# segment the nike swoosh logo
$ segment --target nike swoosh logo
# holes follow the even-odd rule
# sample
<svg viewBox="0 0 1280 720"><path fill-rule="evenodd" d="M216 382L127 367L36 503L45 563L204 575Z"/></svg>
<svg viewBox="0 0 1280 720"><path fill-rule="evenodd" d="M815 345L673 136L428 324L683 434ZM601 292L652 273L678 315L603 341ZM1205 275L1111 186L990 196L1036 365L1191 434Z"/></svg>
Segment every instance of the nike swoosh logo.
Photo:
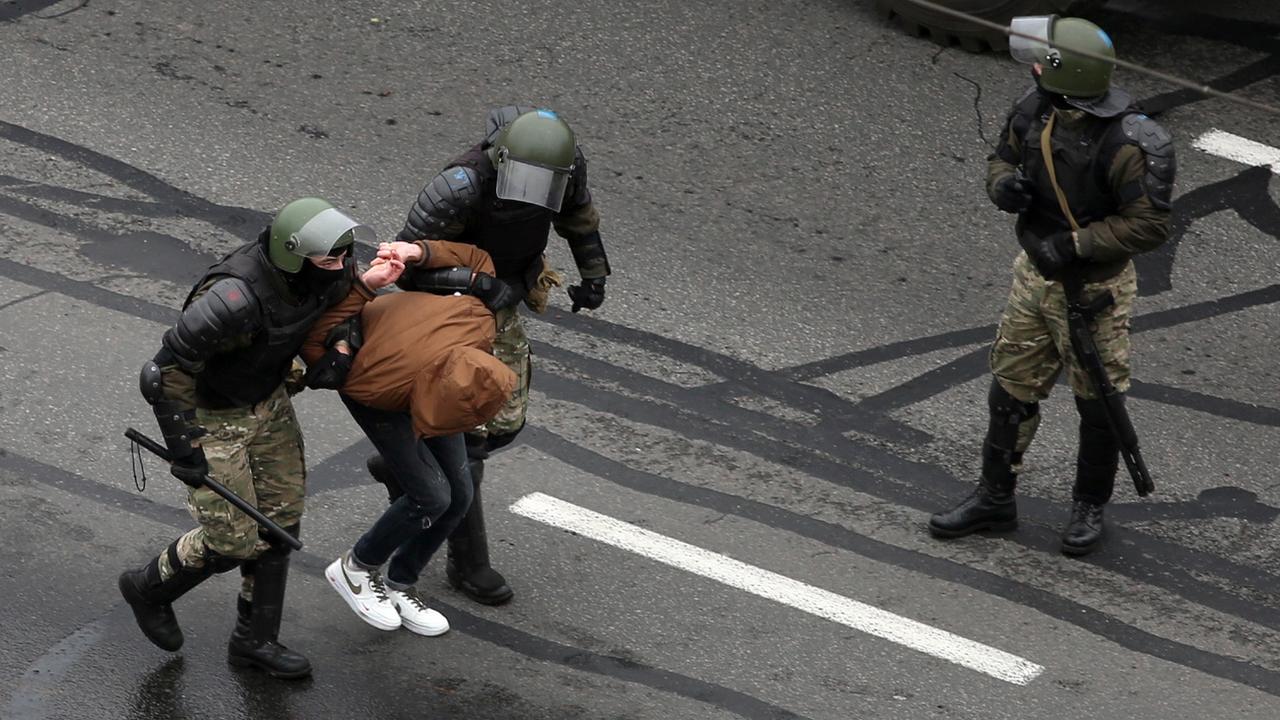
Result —
<svg viewBox="0 0 1280 720"><path fill-rule="evenodd" d="M353 594L358 595L362 592L362 585L353 584L345 570L344 564L339 566L343 578L349 589Z"/></svg>

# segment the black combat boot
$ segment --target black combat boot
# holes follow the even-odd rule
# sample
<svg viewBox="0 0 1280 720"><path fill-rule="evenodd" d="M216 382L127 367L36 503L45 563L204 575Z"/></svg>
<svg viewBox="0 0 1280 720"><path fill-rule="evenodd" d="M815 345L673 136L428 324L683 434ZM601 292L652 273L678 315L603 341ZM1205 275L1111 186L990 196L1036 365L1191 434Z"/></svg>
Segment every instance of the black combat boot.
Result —
<svg viewBox="0 0 1280 720"><path fill-rule="evenodd" d="M469 465L474 487L473 501L467 513L448 540L447 551L446 574L450 585L477 602L488 605L498 605L510 601L514 594L501 574L491 568L490 564L480 491L483 474L483 460L471 459Z"/></svg>
<svg viewBox="0 0 1280 720"><path fill-rule="evenodd" d="M1064 554L1075 556L1083 556L1095 550L1102 540L1104 530L1103 505L1084 500L1076 500L1073 504L1070 519L1063 533L1061 549Z"/></svg>
<svg viewBox="0 0 1280 720"><path fill-rule="evenodd" d="M366 467L371 476L378 482L384 486L388 494L389 503L393 503L403 495L403 491L385 461L379 453L366 458Z"/></svg>
<svg viewBox="0 0 1280 720"><path fill-rule="evenodd" d="M1086 555L1096 549L1101 542L1104 532L1103 507L1112 495L1119 462L1120 446L1109 426L1104 402L1100 399L1088 400L1076 396L1076 403L1080 418L1076 479L1073 491L1073 506L1071 516L1062 536L1061 552L1074 556Z"/></svg>
<svg viewBox="0 0 1280 720"><path fill-rule="evenodd" d="M142 568L124 572L119 576L118 585L120 592L133 611L137 624L145 636L159 648L172 652L181 648L184 641L183 634L174 614L171 603L212 575L215 570L210 562L200 568L183 567L178 561L176 540L166 550L171 567L176 571L168 580L160 580L159 558L154 558Z"/></svg>
<svg viewBox="0 0 1280 720"><path fill-rule="evenodd" d="M290 679L304 678L311 674L311 663L302 655L285 647L278 642L287 577L290 549L286 546L273 546L254 561L252 569L254 579L252 603L241 597L237 598L238 619L228 645L228 662L234 666L259 668L275 678ZM286 529L296 537L299 529L296 525Z"/></svg>
<svg viewBox="0 0 1280 720"><path fill-rule="evenodd" d="M984 442L984 469L978 485L968 497L952 509L932 515L929 522L929 530L934 537L946 539L963 537L981 530L1006 531L1015 529L1017 525L1016 501L1013 493L1016 482L1016 475L1008 471L1001 472L987 467L991 463L987 462L990 446Z"/></svg>
<svg viewBox="0 0 1280 720"><path fill-rule="evenodd" d="M994 380L989 395L989 426L982 450L982 474L978 485L968 497L952 509L934 514L929 521L929 530L934 537L946 539L962 537L981 530L1008 531L1017 527L1017 513L1014 492L1017 476L1012 467L1021 463L1022 453L1017 450L1019 428L1032 435L1039 420L1037 404L1018 402Z"/></svg>

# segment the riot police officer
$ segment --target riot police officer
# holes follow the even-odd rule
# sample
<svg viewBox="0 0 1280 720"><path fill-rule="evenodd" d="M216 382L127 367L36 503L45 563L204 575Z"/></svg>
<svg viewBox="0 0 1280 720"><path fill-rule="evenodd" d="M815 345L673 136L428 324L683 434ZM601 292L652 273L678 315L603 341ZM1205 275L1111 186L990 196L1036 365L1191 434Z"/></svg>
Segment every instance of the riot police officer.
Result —
<svg viewBox="0 0 1280 720"><path fill-rule="evenodd" d="M159 352L143 366L140 380L143 396L153 407L172 462L171 473L190 486L187 506L199 525L176 540L143 567L121 574L118 585L144 635L163 650L176 651L184 642L171 603L212 575L239 567L243 577L235 628L227 648L230 663L257 668L282 679L304 677L312 672L308 659L278 642L290 548L266 542L251 519L201 484L207 475L252 504L295 537L299 534L305 484L302 438L285 383L309 328L330 306L344 298L354 282L376 289L395 280L401 265L381 262L358 278L351 250L356 239L372 242L374 232L319 198L303 198L287 204L255 241L244 244L210 267L192 290L175 325L164 334Z"/></svg>
<svg viewBox="0 0 1280 720"><path fill-rule="evenodd" d="M1040 421L1039 407L1065 366L1079 416L1079 440L1071 515L1061 540L1062 552L1079 556L1095 550L1103 536L1103 508L1111 497L1119 459L1119 445L1109 426L1106 409L1073 352L1068 332L1064 281L1083 288L1081 301L1094 305L1108 293L1114 301L1094 317L1092 333L1108 378L1120 394L1130 383L1129 325L1137 289L1132 256L1158 248L1168 237L1175 162L1172 138L1160 125L1134 108L1129 93L1111 84L1113 63L1072 52L1076 49L1115 58L1111 37L1092 23L1081 19L1049 17L1014 18L1013 28L1038 39L1011 38L1013 57L1031 65L1036 83L1015 104L995 153L990 157L986 188L999 209L1018 215L1015 230L1023 250L1015 260L1013 284L990 355L989 427L983 444L981 479L972 494L955 508L931 516L929 530L938 538L960 537L981 529L1010 530L1017 522L1014 488L1023 457Z"/></svg>
<svg viewBox="0 0 1280 720"><path fill-rule="evenodd" d="M545 308L545 294L550 273L542 259L551 227L567 240L582 282L567 288L574 310L598 308L603 302L610 268L598 228L600 219L588 189L585 159L568 124L555 111L509 105L490 112L485 139L451 162L423 187L390 254L403 260L407 269L398 284L406 289L440 292L469 291L483 298L495 313L497 333L493 351L517 376L517 387L508 403L491 422L466 436L475 491L471 509L448 542L446 573L450 584L481 604L505 604L514 595L504 577L490 567L480 492L485 457L513 441L525 423L531 365L528 340L517 309L520 300L539 313ZM473 283L459 289L439 271L424 271L417 267L422 247L411 240L442 239L474 244L489 253L495 266L495 277L479 273ZM390 488L396 484L377 455L368 461L370 473Z"/></svg>

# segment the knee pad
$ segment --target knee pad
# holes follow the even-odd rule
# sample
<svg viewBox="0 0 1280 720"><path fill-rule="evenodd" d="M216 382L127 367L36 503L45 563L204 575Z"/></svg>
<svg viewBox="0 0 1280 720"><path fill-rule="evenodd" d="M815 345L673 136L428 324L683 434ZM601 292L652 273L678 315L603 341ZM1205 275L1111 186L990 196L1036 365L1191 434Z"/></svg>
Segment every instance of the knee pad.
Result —
<svg viewBox="0 0 1280 720"><path fill-rule="evenodd" d="M1039 404L1035 402L1025 403L1018 400L1010 394L1004 388L997 379L993 377L988 396L988 403L991 415L1015 426L1039 413Z"/></svg>

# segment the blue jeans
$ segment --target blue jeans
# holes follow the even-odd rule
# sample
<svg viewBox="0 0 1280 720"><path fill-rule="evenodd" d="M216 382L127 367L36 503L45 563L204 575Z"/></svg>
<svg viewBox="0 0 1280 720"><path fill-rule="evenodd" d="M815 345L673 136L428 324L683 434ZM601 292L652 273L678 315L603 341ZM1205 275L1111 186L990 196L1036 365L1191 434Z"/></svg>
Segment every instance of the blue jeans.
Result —
<svg viewBox="0 0 1280 720"><path fill-rule="evenodd" d="M384 459L404 494L393 502L369 530L362 535L353 548L354 559L359 565L374 568L389 562L385 577L391 587L401 589L415 584L429 560L461 521L474 498L463 434L420 439L415 435L409 413L383 411L368 407L341 395L352 416Z"/></svg>

